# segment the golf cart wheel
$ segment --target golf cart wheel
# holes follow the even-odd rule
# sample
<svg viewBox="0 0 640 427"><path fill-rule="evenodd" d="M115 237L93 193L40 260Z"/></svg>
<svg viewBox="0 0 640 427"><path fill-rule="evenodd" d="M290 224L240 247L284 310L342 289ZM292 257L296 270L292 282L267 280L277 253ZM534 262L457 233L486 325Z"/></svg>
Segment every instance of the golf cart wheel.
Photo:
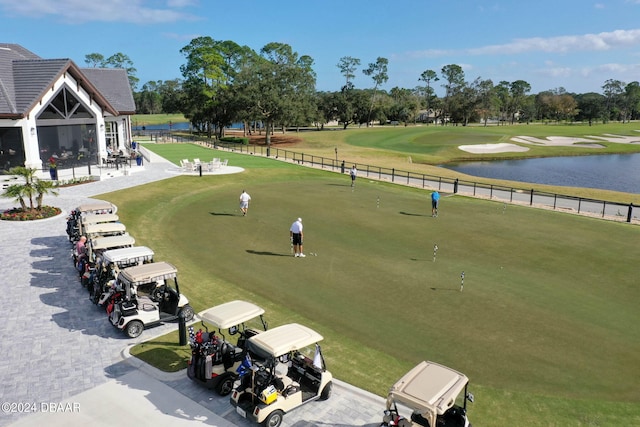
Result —
<svg viewBox="0 0 640 427"><path fill-rule="evenodd" d="M325 386L321 393L320 400L327 400L331 396L332 390L332 382L328 382Z"/></svg>
<svg viewBox="0 0 640 427"><path fill-rule="evenodd" d="M135 338L139 337L142 333L144 329L144 326L142 322L138 320L132 320L127 324L125 332L131 338Z"/></svg>
<svg viewBox="0 0 640 427"><path fill-rule="evenodd" d="M232 391L234 386L234 379L235 379L233 375L228 375L223 378L219 382L216 387L216 392L221 396L225 396L229 395Z"/></svg>
<svg viewBox="0 0 640 427"><path fill-rule="evenodd" d="M264 420L263 425L266 427L279 427L281 424L283 419L284 413L282 410L276 410L267 416L268 417Z"/></svg>
<svg viewBox="0 0 640 427"><path fill-rule="evenodd" d="M193 320L194 316L194 312L193 308L189 305L185 305L181 310L181 314L186 322Z"/></svg>

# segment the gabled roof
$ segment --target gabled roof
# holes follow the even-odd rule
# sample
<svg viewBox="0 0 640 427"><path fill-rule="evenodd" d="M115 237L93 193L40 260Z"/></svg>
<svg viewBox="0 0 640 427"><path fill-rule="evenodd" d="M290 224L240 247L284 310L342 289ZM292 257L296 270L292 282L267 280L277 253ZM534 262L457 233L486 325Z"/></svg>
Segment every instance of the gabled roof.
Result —
<svg viewBox="0 0 640 427"><path fill-rule="evenodd" d="M97 69L103 72L96 72L90 71L86 74L71 59L43 59L17 44L0 44L0 117L19 118L26 117L40 100L45 92L65 73L69 73L104 111L115 116L123 114L131 114L135 112L135 105L126 73L124 69Z"/></svg>
<svg viewBox="0 0 640 427"><path fill-rule="evenodd" d="M82 68L81 70L86 77L93 83L115 109L121 114L134 114L136 109L134 100L126 70L119 68Z"/></svg>

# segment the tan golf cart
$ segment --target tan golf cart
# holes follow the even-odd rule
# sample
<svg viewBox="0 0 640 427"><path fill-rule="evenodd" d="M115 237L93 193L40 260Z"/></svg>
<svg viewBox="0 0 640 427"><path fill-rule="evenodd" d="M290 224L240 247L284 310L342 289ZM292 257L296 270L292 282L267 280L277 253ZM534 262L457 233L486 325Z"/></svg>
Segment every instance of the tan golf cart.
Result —
<svg viewBox="0 0 640 427"><path fill-rule="evenodd" d="M95 266L96 270L93 280L90 298L93 303L106 307L108 303L112 302L114 297L118 294L123 295L123 289L116 282L117 276L121 269L133 266L145 264L153 262L154 255L154 251L145 246L134 246L122 248L106 250L97 258Z"/></svg>
<svg viewBox="0 0 640 427"><path fill-rule="evenodd" d="M115 215L117 208L116 206L109 202L96 200L94 201L82 204L72 210L67 220L67 233L71 242L77 241L84 233L84 226L90 222L86 221L99 215Z"/></svg>
<svg viewBox="0 0 640 427"><path fill-rule="evenodd" d="M95 263L97 256L108 250L131 247L135 245L135 239L129 234L105 237L97 237L87 241L86 247L87 249L87 256L90 263Z"/></svg>
<svg viewBox="0 0 640 427"><path fill-rule="evenodd" d="M398 380L389 391L381 427L395 426L404 427L471 427L466 414L466 400L473 402L473 395L467 392L468 378L463 374L447 367L430 361L423 361ZM411 412L409 419L402 415L399 407Z"/></svg>
<svg viewBox="0 0 640 427"><path fill-rule="evenodd" d="M246 355L246 342L248 338L267 330L268 326L263 317L264 310L258 306L250 302L235 300L204 310L198 314L205 331L201 329L195 332L193 327L189 327L192 356L189 362L187 371L188 377L216 391L220 396L226 396L232 391L234 383L238 377L237 370ZM239 335L235 345L228 340L224 331L231 336ZM207 324L213 325L218 331L218 335L213 331L209 332Z"/></svg>
<svg viewBox="0 0 640 427"><path fill-rule="evenodd" d="M84 234L88 240L99 237L106 237L122 235L126 234L126 227L123 223L117 222L107 222L105 223L100 223L86 224L84 228Z"/></svg>
<svg viewBox="0 0 640 427"><path fill-rule="evenodd" d="M245 418L269 427L278 427L282 422L284 414L304 404L317 400L324 400L330 397L332 389L332 375L326 368L318 342L324 339L321 335L309 328L299 324L287 324L256 335L247 340L247 350L250 361L243 362L245 370L241 370L239 383L233 391L230 400L239 415Z"/></svg>
<svg viewBox="0 0 640 427"><path fill-rule="evenodd" d="M124 331L130 338L135 338L142 334L144 328L175 320L181 315L187 323L194 318L194 312L186 297L180 293L177 278L177 269L172 265L166 262L155 262L126 268L118 274L118 281L122 287L124 294L123 300L113 305L108 311L110 322L119 329Z"/></svg>

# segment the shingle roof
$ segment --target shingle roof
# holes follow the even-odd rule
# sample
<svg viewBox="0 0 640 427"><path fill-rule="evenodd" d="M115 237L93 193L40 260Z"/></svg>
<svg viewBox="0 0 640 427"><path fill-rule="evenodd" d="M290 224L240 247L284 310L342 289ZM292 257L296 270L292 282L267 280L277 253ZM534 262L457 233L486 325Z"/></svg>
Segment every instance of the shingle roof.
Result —
<svg viewBox="0 0 640 427"><path fill-rule="evenodd" d="M82 68L81 71L96 87L105 97L113 107L121 113L127 113L134 114L136 109L134 100L127 74L126 69L110 68Z"/></svg>
<svg viewBox="0 0 640 427"><path fill-rule="evenodd" d="M0 116L11 117L23 117L30 112L46 90L65 72L70 73L108 113L115 115L135 113L135 104L125 69L79 69L71 59L43 59L17 44L0 44Z"/></svg>

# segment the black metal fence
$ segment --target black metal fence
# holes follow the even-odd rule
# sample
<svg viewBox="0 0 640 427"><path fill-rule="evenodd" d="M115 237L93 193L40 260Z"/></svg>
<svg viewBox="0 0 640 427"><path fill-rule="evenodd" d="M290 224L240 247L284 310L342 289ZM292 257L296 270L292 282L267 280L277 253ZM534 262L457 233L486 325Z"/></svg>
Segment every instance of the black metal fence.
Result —
<svg viewBox="0 0 640 427"><path fill-rule="evenodd" d="M372 165L358 164L358 176L404 185L481 198L509 203L531 206L627 222L640 221L640 211L633 204L591 199L545 192L532 189L500 186L437 176ZM265 145L230 143L219 141L205 141L195 137L173 137L173 142L193 142L213 148L221 148L235 152L266 156L269 150L270 157L303 165L344 173L348 173L350 163L343 164L343 160L312 155L283 149L272 146L268 149Z"/></svg>

